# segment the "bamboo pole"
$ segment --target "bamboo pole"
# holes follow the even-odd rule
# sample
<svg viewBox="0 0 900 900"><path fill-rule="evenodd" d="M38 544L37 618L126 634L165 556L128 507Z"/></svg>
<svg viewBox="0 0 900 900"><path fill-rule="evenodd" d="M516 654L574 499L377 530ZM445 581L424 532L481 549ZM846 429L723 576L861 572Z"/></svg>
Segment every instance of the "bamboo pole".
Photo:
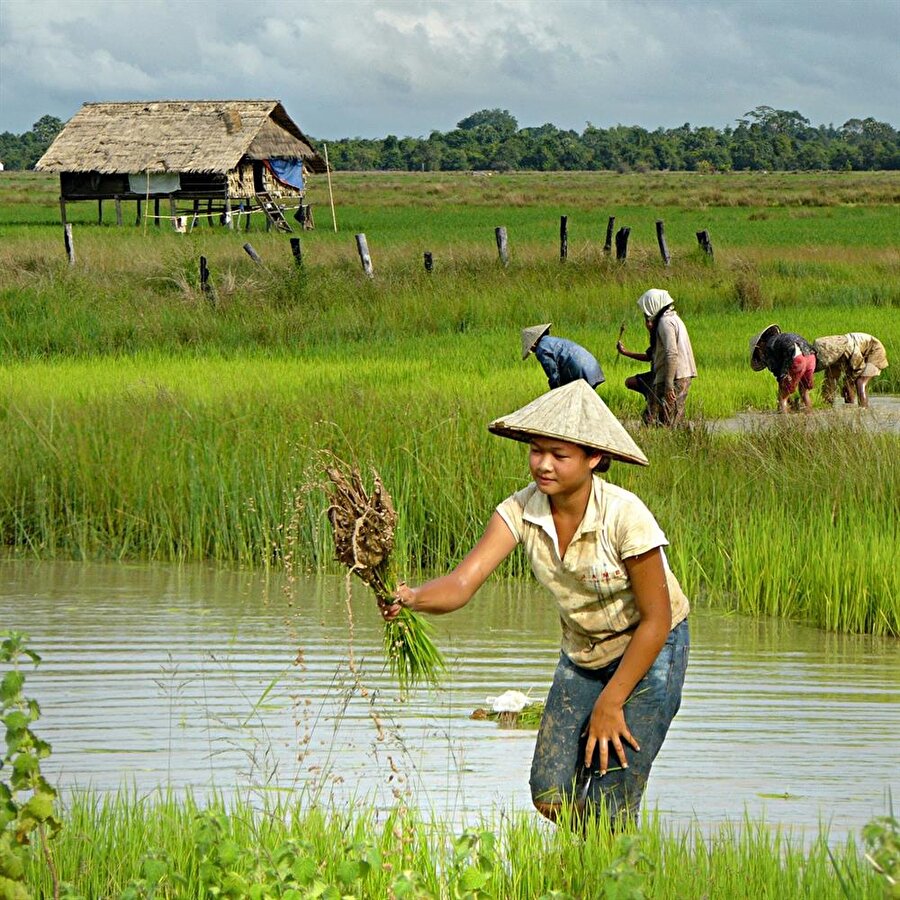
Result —
<svg viewBox="0 0 900 900"><path fill-rule="evenodd" d="M338 230L336 220L335 208L333 196L330 168L328 156L327 144L323 144L326 164L326 170L333 223L333 228L336 234Z"/></svg>

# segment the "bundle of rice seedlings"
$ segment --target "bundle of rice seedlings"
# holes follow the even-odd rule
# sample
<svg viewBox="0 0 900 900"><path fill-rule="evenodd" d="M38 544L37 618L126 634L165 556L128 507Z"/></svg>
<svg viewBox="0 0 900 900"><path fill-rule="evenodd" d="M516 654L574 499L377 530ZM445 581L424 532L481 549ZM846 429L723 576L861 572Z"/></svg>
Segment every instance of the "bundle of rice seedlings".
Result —
<svg viewBox="0 0 900 900"><path fill-rule="evenodd" d="M372 589L378 603L391 603L398 582L390 560L397 518L390 496L376 470L372 469L373 487L370 494L363 482L360 470L331 455L325 470L330 484L326 486L329 502L327 514L333 530L336 558ZM437 684L445 667L443 657L431 638L431 627L422 617L403 607L397 617L385 623L384 646L390 670L403 692L422 683Z"/></svg>

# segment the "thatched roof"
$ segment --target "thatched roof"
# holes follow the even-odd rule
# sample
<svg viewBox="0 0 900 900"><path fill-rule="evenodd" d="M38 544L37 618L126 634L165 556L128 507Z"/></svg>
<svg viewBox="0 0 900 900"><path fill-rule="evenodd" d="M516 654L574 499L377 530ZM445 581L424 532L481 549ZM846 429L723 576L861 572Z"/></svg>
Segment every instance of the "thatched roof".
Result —
<svg viewBox="0 0 900 900"><path fill-rule="evenodd" d="M325 172L325 163L277 100L190 101L117 102L85 103L66 125L36 165L37 170L67 172L98 172L102 174L149 172L224 173L234 169L243 156L259 159L281 157L301 158L311 171Z"/></svg>

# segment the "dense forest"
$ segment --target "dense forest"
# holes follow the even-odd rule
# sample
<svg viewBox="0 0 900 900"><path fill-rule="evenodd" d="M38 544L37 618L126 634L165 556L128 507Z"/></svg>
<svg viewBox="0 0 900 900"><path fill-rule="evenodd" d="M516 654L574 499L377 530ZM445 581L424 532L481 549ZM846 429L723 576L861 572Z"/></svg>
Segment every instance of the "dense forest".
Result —
<svg viewBox="0 0 900 900"><path fill-rule="evenodd" d="M798 112L759 106L738 119L735 127L684 126L650 131L638 126L597 127L589 123L582 132L560 129L553 125L519 128L516 118L506 109L482 110L464 118L449 132L434 131L426 138L387 136L383 139L347 138L326 141L333 170L481 170L504 171L529 170L695 171L900 170L900 132L890 124L873 118L851 119L840 126L814 126ZM0 133L0 159L8 169L31 169L64 123L46 114L25 134Z"/></svg>

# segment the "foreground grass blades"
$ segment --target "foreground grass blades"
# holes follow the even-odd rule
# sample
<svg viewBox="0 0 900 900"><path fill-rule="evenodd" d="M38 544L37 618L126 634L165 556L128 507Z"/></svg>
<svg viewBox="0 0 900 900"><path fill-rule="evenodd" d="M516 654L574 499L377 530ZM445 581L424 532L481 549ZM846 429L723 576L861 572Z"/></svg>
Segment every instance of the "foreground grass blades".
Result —
<svg viewBox="0 0 900 900"><path fill-rule="evenodd" d="M826 831L804 841L759 823L746 822L718 828L711 833L668 831L651 815L632 832L615 836L593 822L584 834L565 826L548 830L534 817L523 813L480 824L456 833L440 823L426 822L404 811L380 812L364 806L348 813L305 808L292 803L259 805L259 801L202 807L164 794L144 799L126 793L102 798L88 795L74 798L65 814L65 827L53 843L56 864L69 898L223 897L492 898L532 900L536 898L753 898L764 897L874 900L883 896L885 882L854 843L829 848ZM51 885L37 855L28 874L36 896L46 896Z"/></svg>

